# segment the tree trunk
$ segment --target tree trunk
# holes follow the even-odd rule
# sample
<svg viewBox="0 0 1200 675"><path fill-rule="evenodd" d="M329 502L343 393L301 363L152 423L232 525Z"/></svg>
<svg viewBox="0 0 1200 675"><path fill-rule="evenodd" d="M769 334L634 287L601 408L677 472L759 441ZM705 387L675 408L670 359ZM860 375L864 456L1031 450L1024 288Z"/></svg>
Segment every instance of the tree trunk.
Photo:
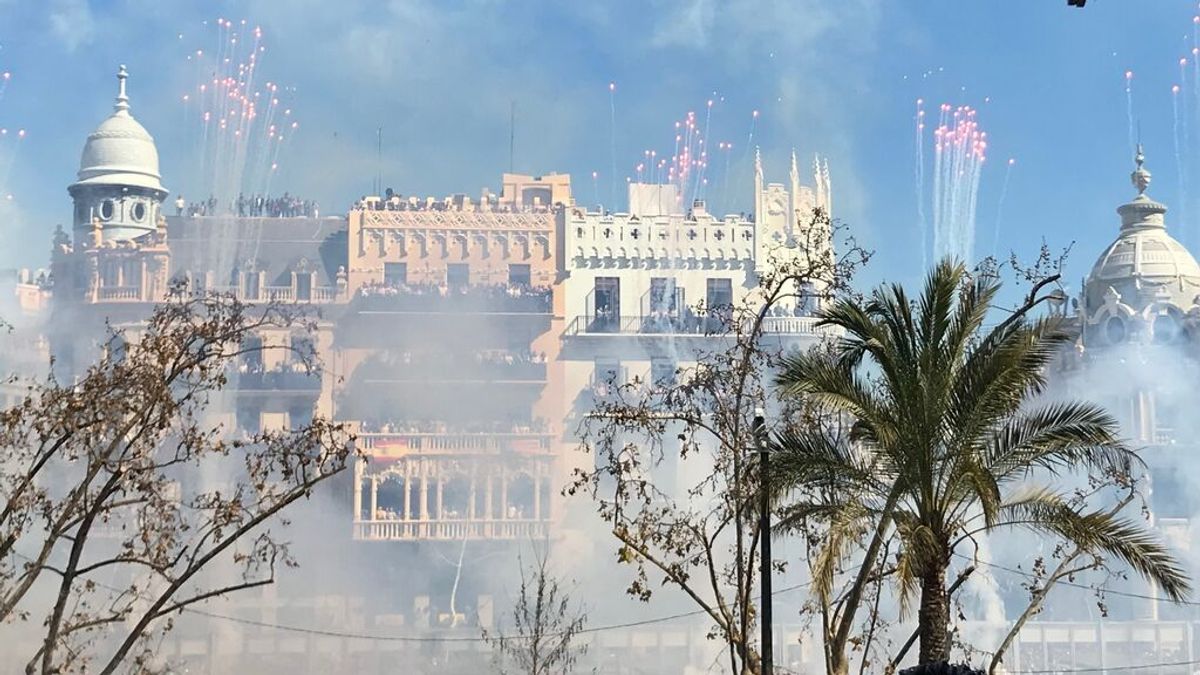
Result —
<svg viewBox="0 0 1200 675"><path fill-rule="evenodd" d="M830 656L829 662L827 668L829 675L849 675L849 659L842 653L833 652Z"/></svg>
<svg viewBox="0 0 1200 675"><path fill-rule="evenodd" d="M921 602L918 616L920 637L919 664L949 660L949 604L945 586L946 574L946 567L934 561L931 568L921 578Z"/></svg>

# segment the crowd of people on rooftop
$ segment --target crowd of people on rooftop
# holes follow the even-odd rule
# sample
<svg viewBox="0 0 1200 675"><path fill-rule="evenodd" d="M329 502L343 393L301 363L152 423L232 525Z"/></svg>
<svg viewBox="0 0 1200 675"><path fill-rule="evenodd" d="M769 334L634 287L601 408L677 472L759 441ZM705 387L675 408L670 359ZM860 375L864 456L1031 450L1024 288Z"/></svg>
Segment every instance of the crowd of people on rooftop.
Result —
<svg viewBox="0 0 1200 675"><path fill-rule="evenodd" d="M458 297L484 299L527 298L549 299L553 292L552 287L515 283L481 284L462 284L452 285L445 283L437 284L429 283L374 282L365 284L359 288L358 294L362 297Z"/></svg>
<svg viewBox="0 0 1200 675"><path fill-rule="evenodd" d="M240 217L273 217L277 218L300 217L319 218L319 204L314 200L301 199L286 192L281 196L240 194L227 205L223 204L214 196L202 201L189 203L182 195L177 196L175 203L177 216L198 217L233 215Z"/></svg>
<svg viewBox="0 0 1200 675"><path fill-rule="evenodd" d="M462 194L441 198L430 197L420 198L413 196L405 197L388 188L384 195L379 197L361 196L352 207L357 210L398 211L481 211L501 213L534 213L551 211L550 205L537 202L533 204L523 203L501 202L495 194L476 201Z"/></svg>
<svg viewBox="0 0 1200 675"><path fill-rule="evenodd" d="M387 420L382 422L375 420L363 420L360 430L364 433L397 434L525 434L544 433L548 431L548 425L544 418L539 417L531 420L481 421L473 421L462 423L454 423L441 420Z"/></svg>
<svg viewBox="0 0 1200 675"><path fill-rule="evenodd" d="M544 352L537 352L527 349L485 349L476 351L473 356L473 362L478 366L488 366L537 365L546 364L549 360ZM463 362L458 356L444 353L422 353L405 350L398 353L390 354L388 359L391 363L401 365L439 365L458 363Z"/></svg>

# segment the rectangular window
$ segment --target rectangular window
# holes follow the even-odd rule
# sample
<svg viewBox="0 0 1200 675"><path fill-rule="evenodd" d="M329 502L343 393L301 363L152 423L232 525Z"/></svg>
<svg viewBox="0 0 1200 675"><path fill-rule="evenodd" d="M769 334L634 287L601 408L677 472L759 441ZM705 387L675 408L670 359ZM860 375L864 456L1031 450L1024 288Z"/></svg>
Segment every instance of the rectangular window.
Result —
<svg viewBox="0 0 1200 675"><path fill-rule="evenodd" d="M237 408L236 419L238 427L248 433L253 434L261 433L261 409L257 407L248 405L244 405Z"/></svg>
<svg viewBox="0 0 1200 675"><path fill-rule="evenodd" d="M315 346L313 338L308 335L293 335L290 339L290 345L292 352L290 361L299 364L312 362L316 356Z"/></svg>
<svg viewBox="0 0 1200 675"><path fill-rule="evenodd" d="M597 332L615 332L619 330L620 322L620 280L616 277L598 277L594 279L592 331Z"/></svg>
<svg viewBox="0 0 1200 675"><path fill-rule="evenodd" d="M508 283L511 285L516 285L531 286L531 266L528 264L510 264L508 271Z"/></svg>
<svg viewBox="0 0 1200 675"><path fill-rule="evenodd" d="M451 263L447 265L447 285L453 288L461 288L470 285L470 267L468 263Z"/></svg>
<svg viewBox="0 0 1200 675"><path fill-rule="evenodd" d="M722 309L727 311L732 308L733 301L732 284L732 280L727 278L711 278L707 280L706 297L706 306L710 311L715 310Z"/></svg>
<svg viewBox="0 0 1200 675"><path fill-rule="evenodd" d="M732 315L733 303L732 280L727 278L709 278L706 285L706 332L713 333L723 332L729 329L729 321Z"/></svg>
<svg viewBox="0 0 1200 675"><path fill-rule="evenodd" d="M242 361L247 372L261 372L263 368L263 341L261 337L255 336L248 336L243 340L242 349Z"/></svg>
<svg viewBox="0 0 1200 675"><path fill-rule="evenodd" d="M651 384L655 386L666 387L675 384L676 378L676 364L674 360L668 357L652 357L651 362Z"/></svg>
<svg viewBox="0 0 1200 675"><path fill-rule="evenodd" d="M252 300L258 300L260 291L260 276L258 272L245 272L243 275L243 287L246 298Z"/></svg>
<svg viewBox="0 0 1200 675"><path fill-rule="evenodd" d="M593 378L593 387L597 392L606 393L623 384L623 370L620 361L612 359L599 358L595 360L595 368Z"/></svg>
<svg viewBox="0 0 1200 675"><path fill-rule="evenodd" d="M310 301L312 297L313 279L313 273L309 272L300 272L295 274L296 283L295 296L296 300L301 301Z"/></svg>
<svg viewBox="0 0 1200 675"><path fill-rule="evenodd" d="M384 263L384 284L391 286L398 286L407 284L407 263L396 263Z"/></svg>
<svg viewBox="0 0 1200 675"><path fill-rule="evenodd" d="M651 278L651 284L649 301L651 313L675 313L678 309L677 297L678 293L674 278Z"/></svg>

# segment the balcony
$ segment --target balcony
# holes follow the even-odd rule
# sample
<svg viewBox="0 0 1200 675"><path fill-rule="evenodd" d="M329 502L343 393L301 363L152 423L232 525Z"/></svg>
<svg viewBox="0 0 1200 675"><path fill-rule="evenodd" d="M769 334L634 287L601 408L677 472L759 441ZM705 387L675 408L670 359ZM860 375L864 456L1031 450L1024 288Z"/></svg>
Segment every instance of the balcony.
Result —
<svg viewBox="0 0 1200 675"><path fill-rule="evenodd" d="M362 288L356 296L355 303L360 312L383 313L444 313L521 314L550 314L552 310L552 291L548 288L513 287L502 285L471 286L455 289L433 286L370 286Z"/></svg>
<svg viewBox="0 0 1200 675"><path fill-rule="evenodd" d="M418 382L433 385L454 384L524 383L543 384L547 381L547 362L530 360L526 357L509 361L493 358L484 359L474 358L447 359L440 356L424 356L417 354L399 363L373 364L369 376L362 379L366 383L409 383Z"/></svg>
<svg viewBox="0 0 1200 675"><path fill-rule="evenodd" d="M322 382L320 375L302 371L279 370L275 371L260 371L238 372L233 380L239 390L246 391L274 391L315 392L320 390Z"/></svg>
<svg viewBox="0 0 1200 675"><path fill-rule="evenodd" d="M437 454L477 454L494 455L513 453L523 455L549 455L552 451L553 435L547 432L519 433L474 433L458 432L436 433L395 433L376 432L372 433L360 433L357 440L358 447L368 456L380 461L416 454L426 455Z"/></svg>
<svg viewBox="0 0 1200 675"><path fill-rule="evenodd" d="M108 302L142 302L142 297L141 288L138 286L101 286L96 291L96 300Z"/></svg>
<svg viewBox="0 0 1200 675"><path fill-rule="evenodd" d="M403 520L385 520L355 521L354 526L354 539L368 541L402 541L431 540L452 541L475 540L541 540L549 535L549 522L544 520L522 519L477 519L473 520L443 520L439 521Z"/></svg>
<svg viewBox="0 0 1200 675"><path fill-rule="evenodd" d="M726 320L720 317L708 317L695 315L675 316L623 316L581 315L572 320L564 332L564 337L619 335L651 335L699 337L724 335L729 332ZM836 333L833 328L817 327L818 319L814 317L764 316L762 330L765 335L778 336L813 336Z"/></svg>
<svg viewBox="0 0 1200 675"><path fill-rule="evenodd" d="M312 287L306 295L291 286L263 286L257 289L253 288L248 289L236 286L192 286L192 295L198 298L210 293L230 295L243 302L250 303L271 302L291 304L324 304L335 303L340 299L338 287L324 286Z"/></svg>

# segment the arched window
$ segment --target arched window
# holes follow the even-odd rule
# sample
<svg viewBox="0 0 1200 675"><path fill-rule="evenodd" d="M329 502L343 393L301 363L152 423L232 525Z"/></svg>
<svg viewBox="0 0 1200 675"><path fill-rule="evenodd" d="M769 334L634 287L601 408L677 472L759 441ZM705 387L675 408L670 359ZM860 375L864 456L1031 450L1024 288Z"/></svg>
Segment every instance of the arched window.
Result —
<svg viewBox="0 0 1200 675"><path fill-rule="evenodd" d="M113 218L115 211L115 203L111 200L105 200L100 204L100 208L99 210L101 219L106 220L110 220Z"/></svg>
<svg viewBox="0 0 1200 675"><path fill-rule="evenodd" d="M1119 344L1125 341L1128 331L1124 319L1117 316L1112 316L1105 322L1104 331L1105 338L1109 344Z"/></svg>
<svg viewBox="0 0 1200 675"><path fill-rule="evenodd" d="M1153 324L1153 339L1156 344L1171 344L1177 342L1182 332L1181 322L1177 316L1169 310L1155 317Z"/></svg>

